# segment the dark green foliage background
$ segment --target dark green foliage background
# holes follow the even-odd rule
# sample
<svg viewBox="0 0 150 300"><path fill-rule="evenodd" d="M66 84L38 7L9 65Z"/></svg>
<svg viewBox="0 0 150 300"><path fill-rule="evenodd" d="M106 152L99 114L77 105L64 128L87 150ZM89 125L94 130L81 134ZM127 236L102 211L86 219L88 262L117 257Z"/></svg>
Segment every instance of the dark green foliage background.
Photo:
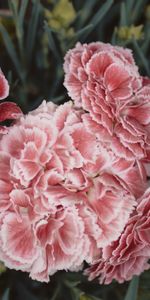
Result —
<svg viewBox="0 0 150 300"><path fill-rule="evenodd" d="M77 41L83 42L102 41L131 48L141 73L146 76L150 76L150 1L146 0L126 0L122 1L118 0L74 0L70 1L73 11L73 16L71 21L66 0L66 9L63 8L57 21L59 29L54 27L50 18L55 18L54 11L60 0L8 0L0 0L0 66L8 79L10 84L10 93L8 100L13 101L20 105L24 113L25 113L37 107L43 99L54 102L58 104L68 101L68 96L63 84L63 59L65 54L68 49L74 46ZM134 278L127 293L128 283L120 285L115 282L108 286L100 285L95 281L89 283L81 273L59 272L52 277L49 284L44 284L31 280L27 274L11 270L7 270L0 275L0 299L5 300L90 300L150 300L150 272L146 272L139 278ZM62 17L68 13L68 23L64 21ZM46 12L51 12L51 17L47 17ZM139 30L134 26L144 25ZM123 35L121 29L125 29L127 33Z"/></svg>

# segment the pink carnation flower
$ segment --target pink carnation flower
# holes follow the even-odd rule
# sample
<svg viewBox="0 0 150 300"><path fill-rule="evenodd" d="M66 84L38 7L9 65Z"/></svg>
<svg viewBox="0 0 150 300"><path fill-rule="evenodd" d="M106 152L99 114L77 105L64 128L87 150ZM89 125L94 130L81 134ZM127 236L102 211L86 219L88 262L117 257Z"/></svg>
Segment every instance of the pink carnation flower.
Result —
<svg viewBox="0 0 150 300"><path fill-rule="evenodd" d="M64 69L66 74L64 84L73 100L75 100L76 105L82 106L85 110L89 112L92 119L102 126L106 127L109 133L112 134L113 130L114 114L118 106L122 105L122 102L128 102L136 90L141 86L141 82L137 67L136 67L130 50L112 46L109 44L98 43L84 44L77 43L76 47L68 52L65 58Z"/></svg>
<svg viewBox="0 0 150 300"><path fill-rule="evenodd" d="M1 138L0 145L0 209L1 213L0 218L1 222L0 229L0 258L8 267L22 270L30 272L30 276L35 279L42 281L48 281L49 275L54 274L57 270L68 269L75 270L82 266L83 260L92 261L92 257L90 244L90 240L85 228L84 219L80 216L78 206L82 206L85 196L83 193L77 193L81 190L86 190L91 183L82 169L83 165L93 160L97 150L96 137L85 129L80 117L80 111L73 109L71 102L67 103L62 106L58 107L51 103L47 104L44 102L39 108L26 116L22 117L12 126L8 128L8 133Z"/></svg>
<svg viewBox="0 0 150 300"><path fill-rule="evenodd" d="M100 149L100 144L97 138L83 120L83 112L78 109L74 109L71 102L58 107L51 103L43 102L40 107L26 116L22 116L14 125L8 128L8 133L1 138L0 145L0 208L1 212L0 239L0 258L8 267L29 272L32 278L42 281L49 281L49 276L62 269L76 270L81 267L84 260L90 263L98 256L101 247L105 247L118 238L125 226L136 203L134 195L141 193L144 183L138 168L117 158L107 149ZM137 187L133 188L133 181L138 183Z"/></svg>
<svg viewBox="0 0 150 300"><path fill-rule="evenodd" d="M127 100L140 85L139 74L130 50L108 44L97 42L98 43L82 44L78 43L74 49L69 50L65 57L64 69L66 74L64 84L67 89L70 96L74 101L75 99L77 105L83 106L95 116L95 114L100 118L101 113L110 111L109 107L107 107L107 103L112 102L112 106L118 100ZM87 96L85 100L84 95Z"/></svg>
<svg viewBox="0 0 150 300"><path fill-rule="evenodd" d="M130 50L101 43L83 44L79 44L66 55L64 67L66 73L65 84L71 97L75 100L75 105L70 101L58 107L52 103L43 102L37 109L25 116L21 115L20 109L13 103L6 102L0 105L0 121L7 119L18 119L8 128L1 127L0 152L0 258L9 268L29 272L32 279L49 282L49 276L62 269L76 271L82 268L84 260L92 265L88 272L90 279L100 277L101 282L109 283L114 279L119 281L130 280L133 275L138 275L145 269L149 268L148 262L149 242L149 217L150 189L147 189L147 177L150 173L149 169L150 153L150 114L149 101L150 87L149 80L141 77L135 64ZM0 92L7 96L8 84L3 74L0 74Z"/></svg>
<svg viewBox="0 0 150 300"><path fill-rule="evenodd" d="M150 269L150 264L148 263L150 254L150 188L148 188L141 199L140 198L139 203L133 215L129 219L124 231L116 242L114 242L109 246L103 249L100 259L95 262L86 272L89 276L90 281L98 276L100 283L109 284L114 279L121 283L125 281L131 280L134 275L139 275L145 270Z"/></svg>
<svg viewBox="0 0 150 300"><path fill-rule="evenodd" d="M149 81L140 77L138 70L135 64L130 50L108 44L98 43L84 44L82 45L78 43L75 48L71 50L66 54L64 68L66 74L64 83L70 96L75 100L75 104L82 107L88 113L85 117L99 132L99 137L102 141L104 134L111 143L111 148L113 148L114 153L120 157L130 160L137 159L143 159L149 155L149 142L148 138L149 130Z"/></svg>

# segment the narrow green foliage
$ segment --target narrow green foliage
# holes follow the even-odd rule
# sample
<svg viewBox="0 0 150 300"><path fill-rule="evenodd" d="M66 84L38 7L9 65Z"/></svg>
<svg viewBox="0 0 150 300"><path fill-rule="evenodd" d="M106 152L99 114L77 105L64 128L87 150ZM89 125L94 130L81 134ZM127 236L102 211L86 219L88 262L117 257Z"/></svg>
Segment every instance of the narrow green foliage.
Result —
<svg viewBox="0 0 150 300"><path fill-rule="evenodd" d="M127 14L126 3L124 2L122 2L120 8L120 26L127 26L128 24L127 18Z"/></svg>
<svg viewBox="0 0 150 300"><path fill-rule="evenodd" d="M21 6L19 11L19 5L18 1L13 0L9 0L9 6L11 9L13 16L12 15L13 20L16 30L16 35L18 42L19 51L21 63L24 74L25 74L24 64L25 64L24 46L24 26L23 28L24 22L24 18L28 2L28 0L24 0Z"/></svg>
<svg viewBox="0 0 150 300"><path fill-rule="evenodd" d="M77 24L77 28L82 28L82 27L90 16L91 14L91 12L95 5L97 1L98 0L89 0L91 1L86 1L84 2L82 7L80 11L79 12L79 17L80 17Z"/></svg>
<svg viewBox="0 0 150 300"><path fill-rule="evenodd" d="M126 11L128 16L130 16L134 5L136 1L137 0L126 0Z"/></svg>
<svg viewBox="0 0 150 300"><path fill-rule="evenodd" d="M9 288L7 288L4 293L1 299L2 300L9 300L9 296L10 292Z"/></svg>
<svg viewBox="0 0 150 300"><path fill-rule="evenodd" d="M145 33L146 39L144 39L143 44L141 47L141 49L145 54L147 52L150 45L150 29L149 31L150 27L150 21L148 21L145 27Z"/></svg>
<svg viewBox="0 0 150 300"><path fill-rule="evenodd" d="M6 29L5 28L1 23L0 26L0 31L2 35L5 46L8 53L14 65L19 76L22 81L24 80L24 75L23 75L19 59L16 51L10 36Z"/></svg>
<svg viewBox="0 0 150 300"><path fill-rule="evenodd" d="M20 7L19 16L19 21L20 27L24 28L23 27L23 25L26 12L29 1L30 0L24 0L21 5Z"/></svg>
<svg viewBox="0 0 150 300"><path fill-rule="evenodd" d="M90 21L90 24L94 25L93 26L89 31L84 34L84 39L82 40L85 40L93 30L100 22L104 17L107 13L111 7L113 3L113 0L107 0L100 8Z"/></svg>
<svg viewBox="0 0 150 300"><path fill-rule="evenodd" d="M35 41L37 33L37 28L40 14L41 6L39 0L36 1L35 0L32 9L32 11L28 26L27 36L26 47L27 55L28 65L30 65L30 62L32 57L33 49L35 45Z"/></svg>
<svg viewBox="0 0 150 300"><path fill-rule="evenodd" d="M135 1L135 4L132 11L131 18L132 23L135 23L139 17L144 6L145 3L145 6L147 2L148 4L148 0L137 0L139 1Z"/></svg>
<svg viewBox="0 0 150 300"><path fill-rule="evenodd" d="M85 34L89 34L92 29L93 31L93 26L94 28L93 24L90 24L86 26L75 33L75 37L77 41L78 39L82 40L82 37L83 39Z"/></svg>
<svg viewBox="0 0 150 300"><path fill-rule="evenodd" d="M19 1L17 0L8 0L8 4L10 9L13 13L14 15L18 15L17 14L19 3Z"/></svg>
<svg viewBox="0 0 150 300"><path fill-rule="evenodd" d="M137 296L139 283L139 277L137 277L135 276L130 283L128 289L127 293L124 300L137 300Z"/></svg>
<svg viewBox="0 0 150 300"><path fill-rule="evenodd" d="M47 32L48 37L48 41L49 47L56 59L60 62L61 58L60 59L60 55L57 49L57 47L54 40L53 35L53 34L50 27L48 25L46 21L44 23L44 27L46 34Z"/></svg>
<svg viewBox="0 0 150 300"><path fill-rule="evenodd" d="M148 76L150 76L150 70L149 63L145 56L140 47L135 39L133 39L133 43L135 50L141 61L143 66L144 67L146 72L147 72Z"/></svg>

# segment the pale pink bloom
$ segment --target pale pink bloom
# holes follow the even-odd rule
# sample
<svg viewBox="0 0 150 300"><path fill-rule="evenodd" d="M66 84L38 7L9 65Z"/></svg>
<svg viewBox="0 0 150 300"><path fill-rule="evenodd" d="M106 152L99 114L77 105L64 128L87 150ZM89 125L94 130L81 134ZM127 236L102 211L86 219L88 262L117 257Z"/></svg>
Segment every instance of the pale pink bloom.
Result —
<svg viewBox="0 0 150 300"><path fill-rule="evenodd" d="M94 92L93 97L95 93L95 95L103 97L106 91L112 95L116 99L125 99L132 95L131 94L132 88L136 88L139 84L137 80L136 80L139 76L134 61L131 50L106 44L99 42L95 43L83 44L78 43L74 49L69 50L65 57L64 67L65 73L65 80L64 84L68 91L71 98L81 105L82 99L81 92L86 88ZM101 95L96 92L97 87ZM130 77L134 74L134 78ZM129 82L130 79L133 82Z"/></svg>
<svg viewBox="0 0 150 300"><path fill-rule="evenodd" d="M32 278L43 281L49 281L49 275L53 274L58 270L67 269L76 270L80 268L84 260L92 262L93 254L93 247L91 247L91 239L86 231L84 219L79 213L79 208L84 201L85 193L77 193L81 190L87 190L91 183L83 167L87 163L92 161L96 157L97 149L96 137L85 128L81 118L81 112L73 109L71 101L59 107L49 103L43 102L42 106L26 116L22 116L15 124L8 128L8 133L1 138L0 145L0 206L1 214L0 237L0 258L8 267L29 272Z"/></svg>
<svg viewBox="0 0 150 300"><path fill-rule="evenodd" d="M111 135L113 131L113 124L115 120L115 114L116 110L122 103L130 101L131 96L140 88L141 84L140 76L136 67L130 50L97 42L98 43L84 44L82 45L78 42L75 48L71 50L66 54L64 66L65 74L65 79L64 84L67 89L69 94L77 106L82 106L85 110L89 112L92 119L100 125L105 127Z"/></svg>
<svg viewBox="0 0 150 300"><path fill-rule="evenodd" d="M138 159L145 159L149 154L149 139L148 137L150 129L149 122L149 101L150 89L149 80L140 76L134 62L131 51L129 50L107 44L99 43L84 44L82 45L78 43L75 48L71 50L66 54L64 68L66 74L64 83L70 96L75 100L75 105L83 108L87 113L85 117L95 127L97 134L99 130L99 137L102 141L104 135L111 143L111 147L116 155L129 160Z"/></svg>
<svg viewBox="0 0 150 300"><path fill-rule="evenodd" d="M144 194L140 200L139 198L139 203L135 210L133 214L129 219L125 229L117 241L112 243L112 245L105 247L101 253L100 257L86 272L89 276L90 281L98 276L100 283L109 284L114 279L121 283L127 280L131 280L134 275L139 275L145 270L150 268L149 262L148 264L150 253L150 188L148 188Z"/></svg>

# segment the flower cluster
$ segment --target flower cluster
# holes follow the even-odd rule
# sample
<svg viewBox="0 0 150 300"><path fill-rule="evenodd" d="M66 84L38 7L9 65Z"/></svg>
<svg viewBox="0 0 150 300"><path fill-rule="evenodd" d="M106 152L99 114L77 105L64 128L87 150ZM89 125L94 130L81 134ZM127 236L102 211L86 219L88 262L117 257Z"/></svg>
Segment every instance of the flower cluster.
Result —
<svg viewBox="0 0 150 300"><path fill-rule="evenodd" d="M85 272L92 279L99 276L100 282L110 283L115 278L119 283L127 280L149 268L148 261L150 257L150 191L148 181L148 177L150 173L150 83L149 79L141 77L130 50L97 42L83 45L78 43L75 48L66 54L64 66L65 74L65 85L72 100L60 106L45 101L35 110L26 115L21 114L18 107L10 108L10 115L18 119L1 134L0 145L0 260L4 262L7 267L28 272L33 279L48 282L49 276L62 269L77 271L83 267L83 263L87 262L91 266Z"/></svg>

